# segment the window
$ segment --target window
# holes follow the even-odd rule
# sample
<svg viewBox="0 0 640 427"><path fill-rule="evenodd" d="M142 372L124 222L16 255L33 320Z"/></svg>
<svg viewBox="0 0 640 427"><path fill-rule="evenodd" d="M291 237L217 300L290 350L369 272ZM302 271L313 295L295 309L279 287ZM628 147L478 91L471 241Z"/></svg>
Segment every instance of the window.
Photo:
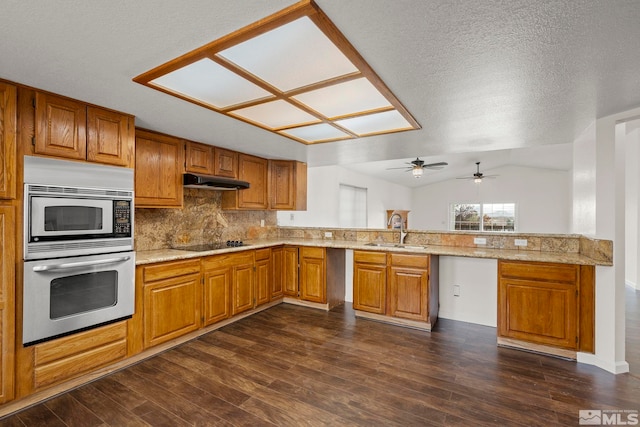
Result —
<svg viewBox="0 0 640 427"><path fill-rule="evenodd" d="M516 216L515 213L515 203L456 203L451 205L450 214L450 230L497 231L515 231Z"/></svg>
<svg viewBox="0 0 640 427"><path fill-rule="evenodd" d="M367 228L367 189L343 184L339 185L339 222L341 228Z"/></svg>

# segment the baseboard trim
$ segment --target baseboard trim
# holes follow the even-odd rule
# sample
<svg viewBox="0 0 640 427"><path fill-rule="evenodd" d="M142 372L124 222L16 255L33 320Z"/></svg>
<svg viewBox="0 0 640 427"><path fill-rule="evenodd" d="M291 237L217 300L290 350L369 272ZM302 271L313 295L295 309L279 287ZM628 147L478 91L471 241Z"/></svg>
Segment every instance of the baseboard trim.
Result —
<svg viewBox="0 0 640 427"><path fill-rule="evenodd" d="M392 324L398 326L406 327L430 332L432 328L431 323L427 322L416 321L408 319L403 319L389 316L366 312L358 310L355 310L355 315L357 318L361 318L369 320L372 320L384 323Z"/></svg>
<svg viewBox="0 0 640 427"><path fill-rule="evenodd" d="M629 372L629 366L628 362L624 361L607 361L598 357L597 355L588 353L582 353L578 352L577 357L578 355L577 362L592 365L614 374L621 374Z"/></svg>
<svg viewBox="0 0 640 427"><path fill-rule="evenodd" d="M537 344L514 339L502 337L497 337L497 345L501 347L513 348L526 351L548 355L570 360L577 360L577 355L576 351L558 348L545 345Z"/></svg>

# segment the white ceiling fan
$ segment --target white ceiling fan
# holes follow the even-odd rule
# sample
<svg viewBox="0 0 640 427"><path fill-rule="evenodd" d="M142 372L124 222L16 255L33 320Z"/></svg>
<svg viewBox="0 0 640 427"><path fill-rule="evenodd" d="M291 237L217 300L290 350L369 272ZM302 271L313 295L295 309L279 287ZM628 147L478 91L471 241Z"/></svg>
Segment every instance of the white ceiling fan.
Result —
<svg viewBox="0 0 640 427"><path fill-rule="evenodd" d="M470 180L468 179L473 179L475 183L481 183L483 179L488 178L493 179L500 175L484 175L484 174L480 172L479 168L480 162L476 162L477 169L476 173L473 174L473 176L464 177L460 177L456 179L465 179Z"/></svg>
<svg viewBox="0 0 640 427"><path fill-rule="evenodd" d="M424 169L438 170L449 164L445 162L440 162L428 164L425 164L425 162L417 157L416 159L410 162L405 162L408 166L396 168L387 168L387 170L400 169L405 169L406 172L411 171L414 178L420 178L423 174Z"/></svg>

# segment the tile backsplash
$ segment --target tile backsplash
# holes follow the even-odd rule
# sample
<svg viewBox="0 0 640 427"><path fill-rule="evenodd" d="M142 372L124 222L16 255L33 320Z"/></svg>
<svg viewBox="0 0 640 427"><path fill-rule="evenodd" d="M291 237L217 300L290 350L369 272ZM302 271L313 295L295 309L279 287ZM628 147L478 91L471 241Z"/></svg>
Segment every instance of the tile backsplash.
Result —
<svg viewBox="0 0 640 427"><path fill-rule="evenodd" d="M135 208L135 249L139 251L170 248L175 246L216 242L223 242L227 240L244 240L277 237L277 220L275 211L230 211L221 209L221 191L216 191L184 188L183 208L152 208ZM261 220L264 220L264 227L261 226Z"/></svg>

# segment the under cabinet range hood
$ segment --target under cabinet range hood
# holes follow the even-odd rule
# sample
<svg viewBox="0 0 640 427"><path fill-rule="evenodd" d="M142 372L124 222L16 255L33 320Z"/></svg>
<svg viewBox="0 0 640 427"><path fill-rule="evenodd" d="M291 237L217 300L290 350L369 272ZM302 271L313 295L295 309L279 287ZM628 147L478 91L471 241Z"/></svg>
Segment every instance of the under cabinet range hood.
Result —
<svg viewBox="0 0 640 427"><path fill-rule="evenodd" d="M229 178L206 175L199 174L185 173L183 176L183 185L187 188L193 188L215 190L238 190L250 188L249 182Z"/></svg>

